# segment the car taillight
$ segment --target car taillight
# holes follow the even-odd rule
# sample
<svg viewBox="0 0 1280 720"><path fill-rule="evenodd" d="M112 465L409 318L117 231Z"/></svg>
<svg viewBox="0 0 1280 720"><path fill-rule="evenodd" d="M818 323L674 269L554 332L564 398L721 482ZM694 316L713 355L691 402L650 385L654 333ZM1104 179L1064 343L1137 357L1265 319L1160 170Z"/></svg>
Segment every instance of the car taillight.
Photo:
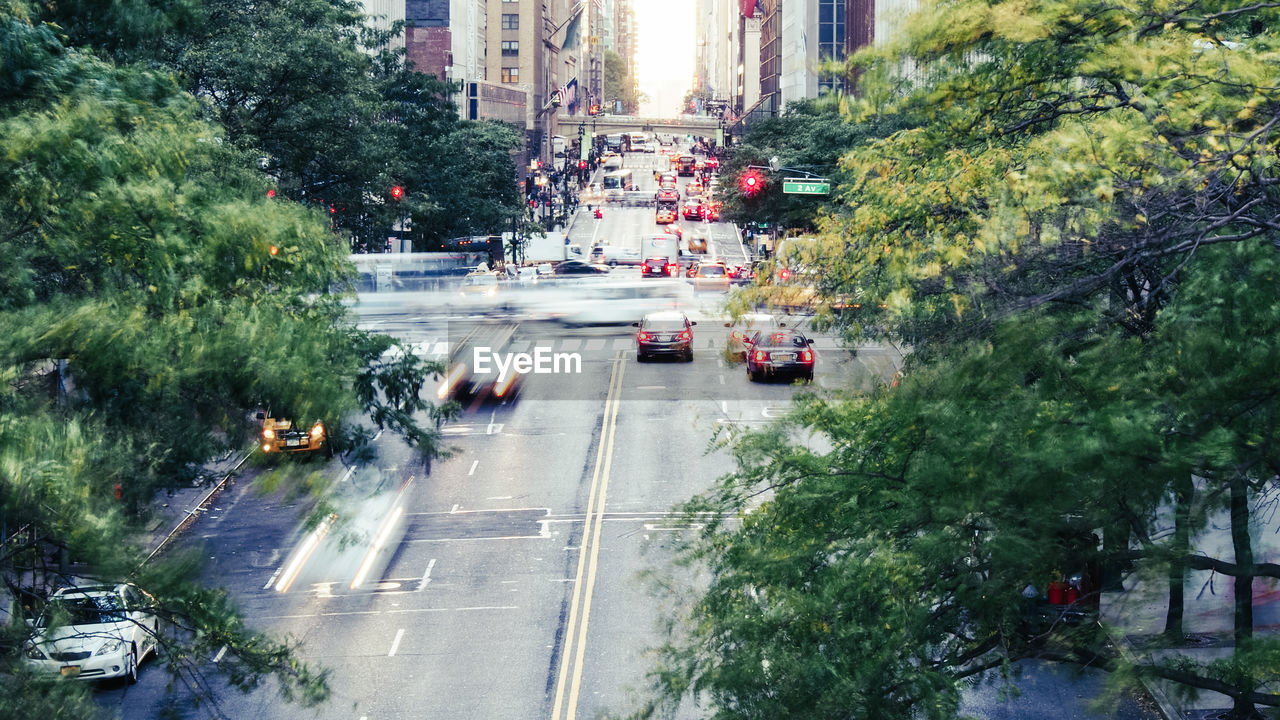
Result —
<svg viewBox="0 0 1280 720"><path fill-rule="evenodd" d="M653 339L653 334L646 332L640 332L638 335L638 340L643 341L648 341Z"/></svg>
<svg viewBox="0 0 1280 720"><path fill-rule="evenodd" d="M813 352L809 350L805 350L800 353L800 361L807 364L809 363L813 363L814 359Z"/></svg>
<svg viewBox="0 0 1280 720"><path fill-rule="evenodd" d="M641 268L642 273L646 273L649 272L649 267L646 263L642 263Z"/></svg>
<svg viewBox="0 0 1280 720"><path fill-rule="evenodd" d="M676 340L691 340L691 332L688 330L684 330L676 335Z"/></svg>
<svg viewBox="0 0 1280 720"><path fill-rule="evenodd" d="M666 267L667 273L672 276L678 275L678 265L674 263L669 263Z"/></svg>
<svg viewBox="0 0 1280 720"><path fill-rule="evenodd" d="M754 359L758 362L768 361L768 353L761 350L757 350L754 354Z"/></svg>

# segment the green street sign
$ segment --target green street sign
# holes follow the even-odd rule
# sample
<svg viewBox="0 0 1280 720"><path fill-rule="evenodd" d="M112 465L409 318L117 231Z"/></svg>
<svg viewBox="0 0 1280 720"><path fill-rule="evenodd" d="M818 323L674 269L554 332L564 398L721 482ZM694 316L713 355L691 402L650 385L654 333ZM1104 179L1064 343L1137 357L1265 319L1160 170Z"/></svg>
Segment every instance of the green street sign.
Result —
<svg viewBox="0 0 1280 720"><path fill-rule="evenodd" d="M824 179L816 180L808 180L796 178L789 178L784 180L783 185L783 194L790 194L819 195L825 195L830 193L830 182Z"/></svg>

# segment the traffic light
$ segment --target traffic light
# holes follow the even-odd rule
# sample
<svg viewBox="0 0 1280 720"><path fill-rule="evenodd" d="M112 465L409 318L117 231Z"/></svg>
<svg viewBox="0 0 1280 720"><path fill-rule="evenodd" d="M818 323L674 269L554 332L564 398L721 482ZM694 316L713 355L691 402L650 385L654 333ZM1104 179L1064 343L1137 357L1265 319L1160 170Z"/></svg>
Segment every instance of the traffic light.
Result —
<svg viewBox="0 0 1280 720"><path fill-rule="evenodd" d="M398 201L402 199L404 195L404 190L402 186L396 185L390 189L390 194L393 199Z"/></svg>
<svg viewBox="0 0 1280 720"><path fill-rule="evenodd" d="M587 162L584 160L580 160L578 163L578 169L583 170L587 168Z"/></svg>
<svg viewBox="0 0 1280 720"><path fill-rule="evenodd" d="M740 180L740 187L744 196L749 197L754 197L762 191L764 186L764 179L759 173L753 170L748 170L742 176Z"/></svg>
<svg viewBox="0 0 1280 720"><path fill-rule="evenodd" d="M600 114L600 106L597 104L592 104L589 109L589 115L596 116Z"/></svg>

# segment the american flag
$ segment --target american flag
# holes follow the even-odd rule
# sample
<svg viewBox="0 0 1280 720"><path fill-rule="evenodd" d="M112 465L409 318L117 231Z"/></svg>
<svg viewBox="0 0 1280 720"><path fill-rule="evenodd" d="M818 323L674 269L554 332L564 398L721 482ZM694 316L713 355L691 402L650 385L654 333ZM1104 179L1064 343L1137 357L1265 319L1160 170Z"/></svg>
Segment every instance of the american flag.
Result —
<svg viewBox="0 0 1280 720"><path fill-rule="evenodd" d="M600 12L604 12L604 0L592 0Z"/></svg>

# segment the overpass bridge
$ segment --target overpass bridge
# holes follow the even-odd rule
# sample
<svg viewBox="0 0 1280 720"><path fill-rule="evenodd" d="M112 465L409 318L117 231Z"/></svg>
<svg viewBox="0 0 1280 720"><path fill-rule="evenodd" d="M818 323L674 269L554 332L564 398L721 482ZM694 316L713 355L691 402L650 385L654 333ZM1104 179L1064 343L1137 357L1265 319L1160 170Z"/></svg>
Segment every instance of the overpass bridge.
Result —
<svg viewBox="0 0 1280 720"><path fill-rule="evenodd" d="M714 137L716 128L721 127L719 118L710 116L683 116L675 118L660 118L623 115L573 116L565 114L557 114L556 119L559 134L567 136L573 134L578 127L594 132L597 136L615 133L636 132L647 132Z"/></svg>

